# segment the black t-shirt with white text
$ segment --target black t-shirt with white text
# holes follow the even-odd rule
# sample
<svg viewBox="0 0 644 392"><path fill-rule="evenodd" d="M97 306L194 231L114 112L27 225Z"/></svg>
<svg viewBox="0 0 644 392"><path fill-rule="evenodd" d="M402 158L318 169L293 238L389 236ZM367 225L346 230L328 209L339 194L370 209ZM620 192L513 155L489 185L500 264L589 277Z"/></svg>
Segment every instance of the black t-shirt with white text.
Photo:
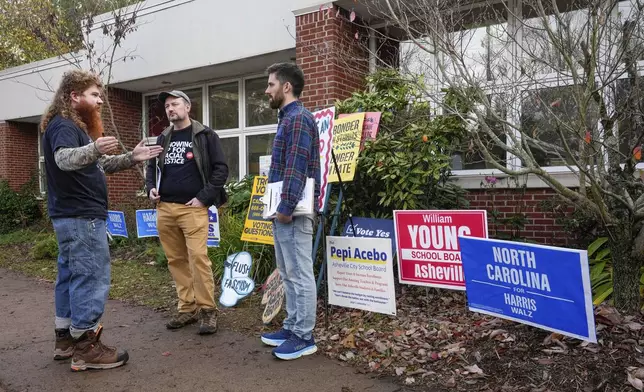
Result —
<svg viewBox="0 0 644 392"><path fill-rule="evenodd" d="M196 196L201 190L203 186L202 182L194 156L193 150L192 125L181 130L173 131L170 136L171 138L168 149L164 158L164 164L159 193L161 201L165 202L180 203L185 204Z"/></svg>
<svg viewBox="0 0 644 392"><path fill-rule="evenodd" d="M98 161L90 164L80 169L71 171L62 171L55 162L54 153L61 148L77 148L93 143L87 134L71 120L57 115L51 119L42 137L47 183L48 214L52 218L90 218L107 219L108 200L106 176Z"/></svg>

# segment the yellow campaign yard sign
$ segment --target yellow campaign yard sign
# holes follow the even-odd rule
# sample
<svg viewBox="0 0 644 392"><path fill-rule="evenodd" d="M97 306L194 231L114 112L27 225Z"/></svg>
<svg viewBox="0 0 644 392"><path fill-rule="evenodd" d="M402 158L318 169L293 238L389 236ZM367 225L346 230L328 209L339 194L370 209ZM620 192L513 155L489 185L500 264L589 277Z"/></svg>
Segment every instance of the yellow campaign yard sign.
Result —
<svg viewBox="0 0 644 392"><path fill-rule="evenodd" d="M264 204L261 200L266 190L267 176L256 176L254 179L250 203L241 238L244 241L273 245L274 243L272 227L272 222L263 218L262 213L264 208Z"/></svg>
<svg viewBox="0 0 644 392"><path fill-rule="evenodd" d="M342 181L352 181L355 175L357 158L359 153L365 112L348 115L348 116L335 120L333 131L332 149L335 155L338 167ZM337 174L335 165L331 159L329 166L328 183L340 182Z"/></svg>

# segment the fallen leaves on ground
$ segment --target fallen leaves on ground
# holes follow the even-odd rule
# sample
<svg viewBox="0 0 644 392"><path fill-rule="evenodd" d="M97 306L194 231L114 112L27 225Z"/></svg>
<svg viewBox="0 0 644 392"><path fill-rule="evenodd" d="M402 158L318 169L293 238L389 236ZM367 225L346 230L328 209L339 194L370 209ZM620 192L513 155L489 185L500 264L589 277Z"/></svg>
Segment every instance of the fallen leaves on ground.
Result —
<svg viewBox="0 0 644 392"><path fill-rule="evenodd" d="M600 391L644 390L644 337L641 317L624 317L612 307L604 305L595 308L598 343L590 343L520 324L468 311L463 293L403 287L403 293L397 296L397 316L391 316L332 306L329 313L329 329L325 329L324 309L322 304L316 332L326 355L345 361L349 361L361 371L397 377L403 385L421 390L489 391L526 391L535 392L558 391Z"/></svg>

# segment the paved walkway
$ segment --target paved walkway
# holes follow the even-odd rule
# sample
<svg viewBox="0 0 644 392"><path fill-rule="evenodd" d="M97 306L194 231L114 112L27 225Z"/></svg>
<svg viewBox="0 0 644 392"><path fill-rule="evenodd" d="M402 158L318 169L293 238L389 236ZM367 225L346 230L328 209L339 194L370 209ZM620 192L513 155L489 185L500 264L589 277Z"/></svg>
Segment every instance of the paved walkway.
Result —
<svg viewBox="0 0 644 392"><path fill-rule="evenodd" d="M172 332L163 327L163 316L143 307L130 306L117 301L109 301L104 319L104 343L124 347L129 351L130 361L126 366L111 370L74 373L70 372L70 361L54 361L51 356L54 343L53 328L53 295L52 284L23 277L10 271L0 269L0 308L2 312L0 319L0 392L99 391L119 392L150 391L158 392L171 391L219 391L223 392L276 391L390 392L403 390L394 384L355 373L353 369L326 358L319 353L296 361L285 362L272 358L269 349L254 338L224 330L213 336L201 337L195 334L194 328Z"/></svg>

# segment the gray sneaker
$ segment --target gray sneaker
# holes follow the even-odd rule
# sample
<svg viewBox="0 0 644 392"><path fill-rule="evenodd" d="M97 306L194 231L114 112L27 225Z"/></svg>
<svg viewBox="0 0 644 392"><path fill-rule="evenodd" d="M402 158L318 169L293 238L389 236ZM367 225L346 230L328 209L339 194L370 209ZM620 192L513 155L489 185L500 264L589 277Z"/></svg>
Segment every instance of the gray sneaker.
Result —
<svg viewBox="0 0 644 392"><path fill-rule="evenodd" d="M166 329L178 329L193 323L197 322L199 318L199 312L200 311L196 310L192 312L181 312L174 316L172 320L166 324Z"/></svg>

